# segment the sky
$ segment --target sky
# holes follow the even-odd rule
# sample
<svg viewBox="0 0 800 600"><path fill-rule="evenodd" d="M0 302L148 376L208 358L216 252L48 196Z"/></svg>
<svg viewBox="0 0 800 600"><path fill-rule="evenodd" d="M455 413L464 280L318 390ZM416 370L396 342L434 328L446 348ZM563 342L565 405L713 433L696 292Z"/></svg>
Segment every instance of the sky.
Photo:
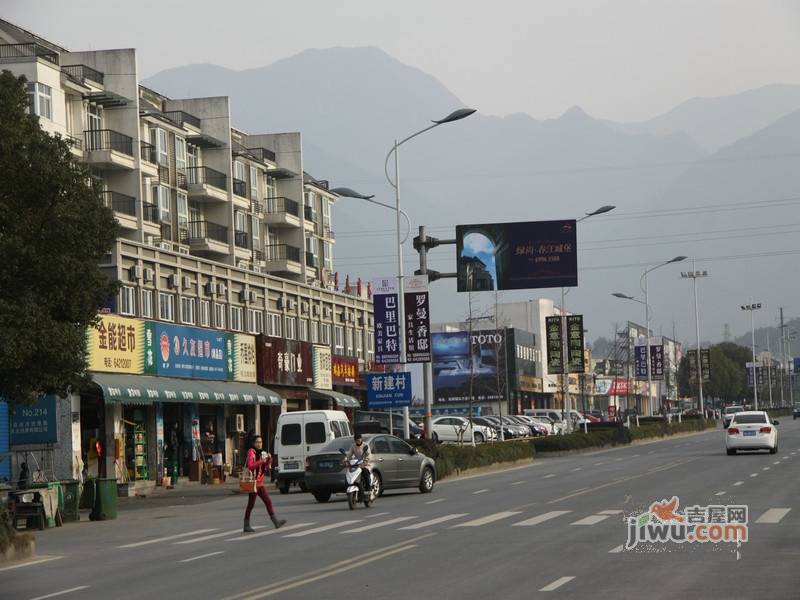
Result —
<svg viewBox="0 0 800 600"><path fill-rule="evenodd" d="M208 62L236 69L260 67L307 49L340 46L377 46L399 60L435 76L463 101L487 114L506 115L523 111L537 118L554 118L576 104L595 117L623 121L646 120L692 97L726 95L772 83L800 83L800 1L772 0L495 0L490 3L467 0L406 0L392 3L361 0L230 1L222 3L217 0L171 1L3 0L0 16L70 49L137 47L140 72L146 77L170 67Z"/></svg>

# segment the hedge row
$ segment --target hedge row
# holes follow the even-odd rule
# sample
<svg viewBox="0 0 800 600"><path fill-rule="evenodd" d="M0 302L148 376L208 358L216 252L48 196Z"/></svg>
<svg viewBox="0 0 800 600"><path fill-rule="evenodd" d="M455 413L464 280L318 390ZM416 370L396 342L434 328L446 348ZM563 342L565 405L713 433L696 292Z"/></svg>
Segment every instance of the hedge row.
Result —
<svg viewBox="0 0 800 600"><path fill-rule="evenodd" d="M679 422L674 421L666 425L663 421L659 423L650 423L636 427L632 427L630 431L630 437L632 441L651 438L668 436L676 434L716 428L716 421L712 419L704 419L701 421L696 419Z"/></svg>
<svg viewBox="0 0 800 600"><path fill-rule="evenodd" d="M436 444L428 440L414 443L422 452L436 461L437 477L441 479L458 473L465 470L488 466L498 463L514 461L533 458L536 450L530 441L511 441L500 443L487 443L474 446L467 444L462 446L453 444Z"/></svg>
<svg viewBox="0 0 800 600"><path fill-rule="evenodd" d="M588 448L629 443L629 439L626 428L622 427L591 430L587 433L577 432L566 435L550 436L535 438L530 442L535 448L537 453L559 452L584 449Z"/></svg>

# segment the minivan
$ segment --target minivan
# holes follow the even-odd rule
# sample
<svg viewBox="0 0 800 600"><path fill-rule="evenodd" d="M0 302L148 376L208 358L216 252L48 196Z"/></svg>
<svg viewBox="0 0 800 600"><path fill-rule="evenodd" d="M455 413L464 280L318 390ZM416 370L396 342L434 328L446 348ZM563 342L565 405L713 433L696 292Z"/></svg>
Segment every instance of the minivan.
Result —
<svg viewBox="0 0 800 600"><path fill-rule="evenodd" d="M318 453L321 448L336 438L353 436L353 430L345 413L341 411L314 410L310 411L297 411L282 413L278 418L274 446L276 455L274 460L276 484L281 494L288 494L291 484L296 483L305 492L304 475L308 456Z"/></svg>

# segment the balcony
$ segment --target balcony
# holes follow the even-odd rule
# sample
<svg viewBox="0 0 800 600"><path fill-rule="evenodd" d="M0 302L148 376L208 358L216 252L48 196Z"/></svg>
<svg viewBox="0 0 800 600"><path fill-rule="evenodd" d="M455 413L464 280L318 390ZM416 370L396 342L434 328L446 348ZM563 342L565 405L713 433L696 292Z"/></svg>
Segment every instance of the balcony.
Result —
<svg viewBox="0 0 800 600"><path fill-rule="evenodd" d="M233 178L233 193L238 196L243 198L247 198L247 182L236 178Z"/></svg>
<svg viewBox="0 0 800 600"><path fill-rule="evenodd" d="M306 262L306 266L314 268L318 268L319 264L319 259L316 255L306 252L305 256Z"/></svg>
<svg viewBox="0 0 800 600"><path fill-rule="evenodd" d="M61 67L62 72L64 73L72 79L84 85L88 81L92 82L99 86L102 86L104 82L104 74L86 65L80 64L74 65L66 65Z"/></svg>
<svg viewBox="0 0 800 600"><path fill-rule="evenodd" d="M263 216L265 211L265 207L263 203L256 200L252 200L251 203L251 211L254 215L259 216Z"/></svg>
<svg viewBox="0 0 800 600"><path fill-rule="evenodd" d="M70 134L66 134L64 139L70 147L73 152L78 155L82 155L83 151L83 141L80 137Z"/></svg>
<svg viewBox="0 0 800 600"><path fill-rule="evenodd" d="M145 202L143 205L143 219L145 223L155 224L159 224L159 207L155 204Z"/></svg>
<svg viewBox="0 0 800 600"><path fill-rule="evenodd" d="M133 147L133 139L129 136L110 129L100 129L84 131L85 150L87 154L87 161L91 166L114 170L133 170L135 166Z"/></svg>
<svg viewBox="0 0 800 600"><path fill-rule="evenodd" d="M176 186L180 189L184 190L188 190L188 178L186 172L182 171L176 171Z"/></svg>
<svg viewBox="0 0 800 600"><path fill-rule="evenodd" d="M250 248L250 238L248 232L240 230L234 230L234 243L236 247L249 250Z"/></svg>
<svg viewBox="0 0 800 600"><path fill-rule="evenodd" d="M50 49L37 43L25 43L21 44L0 44L0 60L10 59L9 62L16 62L12 59L27 58L41 58L55 65L59 65L59 55Z"/></svg>
<svg viewBox="0 0 800 600"><path fill-rule="evenodd" d="M301 227L301 222L299 216L300 207L296 201L283 197L271 198L266 199L267 211L265 217L265 223L277 228L286 227Z"/></svg>
<svg viewBox="0 0 800 600"><path fill-rule="evenodd" d="M224 202L228 200L227 185L227 176L226 174L204 166L199 167L189 167L186 173L187 177L188 189L187 189L189 197L199 201L212 202Z"/></svg>
<svg viewBox="0 0 800 600"><path fill-rule="evenodd" d="M156 149L154 145L150 143L144 141L140 141L140 160L156 165L157 163Z"/></svg>
<svg viewBox="0 0 800 600"><path fill-rule="evenodd" d="M324 238L328 239L331 241L335 241L335 235L333 230L328 227L324 227L323 232Z"/></svg>
<svg viewBox="0 0 800 600"><path fill-rule="evenodd" d="M276 158L275 153L271 150L261 147L255 148L249 148L247 149L250 154L263 162L275 162Z"/></svg>
<svg viewBox="0 0 800 600"><path fill-rule="evenodd" d="M197 117L183 111L178 110L176 111L168 111L163 113L164 116L181 127L187 124L199 130L201 129L201 120Z"/></svg>
<svg viewBox="0 0 800 600"><path fill-rule="evenodd" d="M307 231L312 232L314 231L317 218L317 214L315 210L310 206L304 205L304 227Z"/></svg>
<svg viewBox="0 0 800 600"><path fill-rule="evenodd" d="M204 220L202 221L189 221L185 232L186 238L180 240L181 243L188 244L193 251L218 253L223 254L228 254L229 249L228 242L228 228L223 225Z"/></svg>
<svg viewBox="0 0 800 600"><path fill-rule="evenodd" d="M268 245L265 247L266 265L266 272L276 274L284 274L297 275L302 273L302 266L300 260L300 248L284 244Z"/></svg>
<svg viewBox="0 0 800 600"><path fill-rule="evenodd" d="M114 215L121 227L129 229L138 229L137 215L136 206L137 202L136 198L119 192L106 190L101 193L104 205L114 211Z"/></svg>
<svg viewBox="0 0 800 600"><path fill-rule="evenodd" d="M264 253L260 250L253 249L253 261L255 264L260 266L261 264L264 260Z"/></svg>

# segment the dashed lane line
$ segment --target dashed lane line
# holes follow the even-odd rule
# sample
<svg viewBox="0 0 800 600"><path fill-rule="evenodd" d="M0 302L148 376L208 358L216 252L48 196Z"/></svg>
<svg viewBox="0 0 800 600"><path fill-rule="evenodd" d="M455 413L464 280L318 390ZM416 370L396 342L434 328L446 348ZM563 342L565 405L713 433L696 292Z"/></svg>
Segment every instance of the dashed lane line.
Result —
<svg viewBox="0 0 800 600"><path fill-rule="evenodd" d="M513 486L521 485L526 483L526 481L517 481L510 484Z"/></svg>
<svg viewBox="0 0 800 600"><path fill-rule="evenodd" d="M456 514L451 514L407 526L398 528L399 531L410 530L416 530L440 524L449 521L468 516L470 513L458 513Z"/></svg>
<svg viewBox="0 0 800 600"><path fill-rule="evenodd" d="M610 517L607 515L601 515L591 515L570 524L573 525L579 525L583 526L594 525L603 521Z"/></svg>
<svg viewBox="0 0 800 600"><path fill-rule="evenodd" d="M556 476L557 475L550 473L552 474L548 474L544 476L543 475L543 479L546 479L551 478Z"/></svg>
<svg viewBox="0 0 800 600"><path fill-rule="evenodd" d="M559 517L570 513L572 511L566 510L562 511L551 511L531 518L514 524L513 526L534 526Z"/></svg>
<svg viewBox="0 0 800 600"><path fill-rule="evenodd" d="M403 517L399 517L385 521L378 522L341 532L343 534L361 533L367 531L379 528L396 524L417 518L416 516L405 516Z"/></svg>
<svg viewBox="0 0 800 600"><path fill-rule="evenodd" d="M118 549L124 549L135 548L162 542L199 535L216 531L218 531L218 528L207 528L179 534L146 540L134 543L117 546Z"/></svg>
<svg viewBox="0 0 800 600"><path fill-rule="evenodd" d="M173 542L173 545L184 545L197 543L232 535L238 533L242 533L242 528L236 529L220 533L213 534L192 539ZM253 527L254 530L264 529L266 526L262 525Z"/></svg>
<svg viewBox="0 0 800 600"><path fill-rule="evenodd" d="M750 477L753 478L758 477L759 473L754 473L750 474Z"/></svg>
<svg viewBox="0 0 800 600"><path fill-rule="evenodd" d="M474 495L482 494L487 492L490 490L487 488L483 488L485 489L478 490L472 493Z"/></svg>
<svg viewBox="0 0 800 600"><path fill-rule="evenodd" d="M445 501L447 499L443 498L440 498L438 499L426 502L425 503L426 505L430 505L440 503Z"/></svg>
<svg viewBox="0 0 800 600"><path fill-rule="evenodd" d="M9 566L4 567L0 567L0 572L17 569L40 564L57 560L64 558L63 556L51 556L47 557L42 557L37 559L24 562L17 563Z"/></svg>
<svg viewBox="0 0 800 600"><path fill-rule="evenodd" d="M544 587L538 591L545 592L549 592L554 591L576 578L573 576L565 576L558 579Z"/></svg>
<svg viewBox="0 0 800 600"><path fill-rule="evenodd" d="M790 512L791 508L770 508L756 520L755 523L772 524L777 524Z"/></svg>
<svg viewBox="0 0 800 600"><path fill-rule="evenodd" d="M85 585L63 590L48 594L35 597L30 600L45 600L61 596L78 591L84 590L89 588L91 586Z"/></svg>
<svg viewBox="0 0 800 600"><path fill-rule="evenodd" d="M361 522L360 518L355 520L347 520L318 527L311 529L298 532L283 536L283 538L291 538L302 537L335 529L355 524Z"/></svg>
<svg viewBox="0 0 800 600"><path fill-rule="evenodd" d="M224 551L217 551L215 552L209 553L189 558L178 561L180 563L187 563L192 562L206 558L219 555L224 553Z"/></svg>
<svg viewBox="0 0 800 600"><path fill-rule="evenodd" d="M624 510L615 509L612 509L608 510L603 510L596 514L614 516L624 514Z"/></svg>
<svg viewBox="0 0 800 600"><path fill-rule="evenodd" d="M614 554L621 553L623 550L623 545L618 545L610 550L608 553L612 553Z"/></svg>
<svg viewBox="0 0 800 600"><path fill-rule="evenodd" d="M715 496L722 496L726 494L728 492L724 491L720 491L715 494Z"/></svg>
<svg viewBox="0 0 800 600"><path fill-rule="evenodd" d="M286 525L279 530L269 530L252 534L242 534L236 537L224 540L227 542L232 542L247 541L260 538L266 536L278 534L280 532L281 534L289 531L311 526L316 525L316 522L302 522L300 523L295 523L288 525Z"/></svg>
<svg viewBox="0 0 800 600"><path fill-rule="evenodd" d="M738 481L733 484L735 486L739 486L743 485L744 482L742 481Z"/></svg>
<svg viewBox="0 0 800 600"><path fill-rule="evenodd" d="M466 527L476 527L512 517L520 513L520 511L500 511L502 512L495 513L476 519L452 526L455 528Z"/></svg>

